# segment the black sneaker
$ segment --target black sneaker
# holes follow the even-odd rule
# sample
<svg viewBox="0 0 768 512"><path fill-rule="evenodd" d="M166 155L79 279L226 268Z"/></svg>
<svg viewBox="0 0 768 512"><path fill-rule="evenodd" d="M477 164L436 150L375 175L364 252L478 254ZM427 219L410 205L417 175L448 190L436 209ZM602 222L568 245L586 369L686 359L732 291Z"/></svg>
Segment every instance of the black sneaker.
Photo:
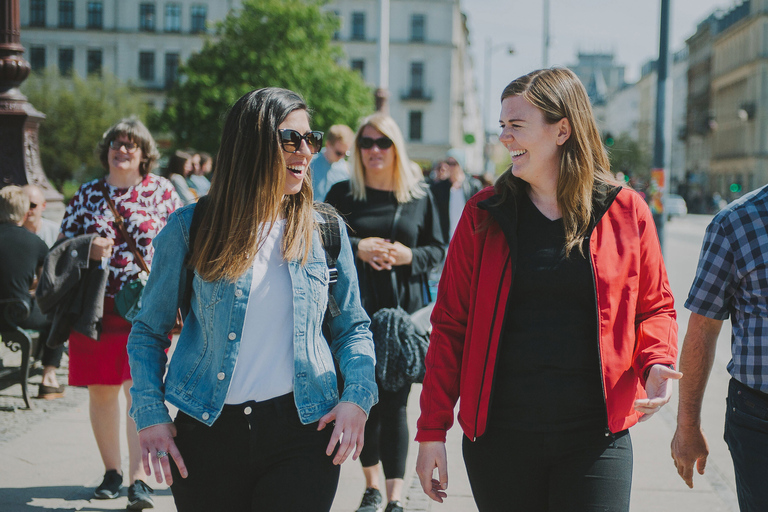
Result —
<svg viewBox="0 0 768 512"><path fill-rule="evenodd" d="M154 503L151 496L154 492L153 489L141 480L137 480L128 487L128 504L126 508L129 510L141 510L154 507Z"/></svg>
<svg viewBox="0 0 768 512"><path fill-rule="evenodd" d="M123 476L116 470L108 470L105 474L102 483L94 490L94 498L99 499L113 499L117 498L122 487Z"/></svg>
<svg viewBox="0 0 768 512"><path fill-rule="evenodd" d="M394 501L390 501L387 505L385 512L404 512L404 510L401 502L396 500Z"/></svg>
<svg viewBox="0 0 768 512"><path fill-rule="evenodd" d="M380 512L382 508L382 497L380 491L374 488L367 488L364 493L360 506L356 512Z"/></svg>

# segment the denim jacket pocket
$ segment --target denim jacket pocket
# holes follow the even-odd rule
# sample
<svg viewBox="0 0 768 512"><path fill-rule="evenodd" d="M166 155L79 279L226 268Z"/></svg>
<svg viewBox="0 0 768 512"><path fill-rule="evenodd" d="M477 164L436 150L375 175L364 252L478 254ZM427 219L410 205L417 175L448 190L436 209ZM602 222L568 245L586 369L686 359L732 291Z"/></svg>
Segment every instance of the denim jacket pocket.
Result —
<svg viewBox="0 0 768 512"><path fill-rule="evenodd" d="M222 300L225 287L222 283L221 279L211 282L206 281L198 274L197 270L194 271L193 288L197 302L204 308L210 308L214 306Z"/></svg>

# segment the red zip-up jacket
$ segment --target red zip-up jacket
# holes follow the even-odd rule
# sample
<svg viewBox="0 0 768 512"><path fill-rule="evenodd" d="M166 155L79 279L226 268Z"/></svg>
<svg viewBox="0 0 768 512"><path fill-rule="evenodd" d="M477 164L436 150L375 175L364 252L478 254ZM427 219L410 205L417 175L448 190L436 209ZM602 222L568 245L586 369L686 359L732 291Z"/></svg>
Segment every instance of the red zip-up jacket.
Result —
<svg viewBox="0 0 768 512"><path fill-rule="evenodd" d="M468 202L452 239L438 289L437 299L431 318L433 329L426 359L426 372L420 399L421 415L417 423L417 441L445 441L447 430L452 426L456 401L461 397L458 420L465 434L473 441L486 430L497 356L516 260L517 196L511 195L503 204L492 188L486 188ZM594 194L592 220L588 234L590 262L592 266L597 308L599 352L608 428L613 434L633 426L641 415L633 407L635 398L645 398L644 377L653 364L675 365L677 357L677 326L673 300L652 215L643 199L631 189L603 187L602 192Z"/></svg>

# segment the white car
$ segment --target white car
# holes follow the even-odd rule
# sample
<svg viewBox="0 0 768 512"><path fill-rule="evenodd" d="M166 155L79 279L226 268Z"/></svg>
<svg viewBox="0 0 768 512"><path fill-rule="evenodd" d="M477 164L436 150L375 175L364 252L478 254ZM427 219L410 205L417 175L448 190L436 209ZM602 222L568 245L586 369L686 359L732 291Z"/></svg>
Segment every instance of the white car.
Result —
<svg viewBox="0 0 768 512"><path fill-rule="evenodd" d="M664 211L669 221L674 216L683 216L687 214L687 204L682 196L675 194L668 194L664 199Z"/></svg>

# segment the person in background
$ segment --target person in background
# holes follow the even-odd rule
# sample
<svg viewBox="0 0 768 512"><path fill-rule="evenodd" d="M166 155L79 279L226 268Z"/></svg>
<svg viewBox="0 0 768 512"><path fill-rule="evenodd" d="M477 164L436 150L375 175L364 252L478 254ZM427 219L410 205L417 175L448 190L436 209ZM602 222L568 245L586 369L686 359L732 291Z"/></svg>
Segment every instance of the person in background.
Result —
<svg viewBox="0 0 768 512"><path fill-rule="evenodd" d="M726 206L716 215L707 228L701 251L696 276L684 306L691 311L680 359L680 367L686 377L680 382L677 427L671 446L674 463L681 478L692 488L694 465L700 474L704 474L709 448L701 426L703 396L714 363L718 337L725 319L731 318L731 359L726 367L731 376L728 390L724 437L733 461L739 507L742 512L764 511L768 503L768 488L765 476L768 445L768 186L763 186Z"/></svg>
<svg viewBox="0 0 768 512"><path fill-rule="evenodd" d="M311 175L314 197L316 201L324 201L327 193L334 184L349 178L349 173L346 159L354 139L354 132L346 125L337 124L330 127L326 135L326 146L313 160L311 166Z"/></svg>
<svg viewBox="0 0 768 512"><path fill-rule="evenodd" d="M185 151L177 150L170 156L168 164L167 173L168 178L174 187L178 196L185 205L195 202L199 197L197 190L191 186L192 182L189 179L192 175L194 171L193 154Z"/></svg>
<svg viewBox="0 0 768 512"><path fill-rule="evenodd" d="M677 327L674 303L651 213L641 196L614 180L585 89L575 74L564 68L534 71L511 82L501 94L500 141L509 152L513 163L495 185L478 193L467 203L450 245L431 320L433 328L428 349L416 440L420 443L416 469L424 492L439 503L445 498L448 481L445 439L454 419L454 407L459 400L459 421L463 430L463 455L475 502L480 512L515 509L529 512L575 510L629 511L632 469L631 426L659 411L671 398L671 381L683 376L669 367L677 361Z"/></svg>
<svg viewBox="0 0 768 512"><path fill-rule="evenodd" d="M34 233L42 239L49 248L53 246L57 239L59 234L59 224L42 216L47 207L47 203L41 189L37 185L29 184L22 187L22 188L29 198L30 206L23 223L23 227Z"/></svg>
<svg viewBox="0 0 768 512"><path fill-rule="evenodd" d="M206 175L211 174L212 166L212 159L210 154L203 152L198 152L193 155L193 172L189 177L192 188L194 188L199 197L206 195L210 189L210 182Z"/></svg>
<svg viewBox="0 0 768 512"><path fill-rule="evenodd" d="M0 300L21 299L30 307L30 315L18 325L22 328L40 331L40 339L43 346L41 360L43 367L43 382L39 385L37 399L56 399L64 396L64 386L59 385L55 371L60 365L64 350L63 345L51 350L45 343L52 321L42 313L34 297L34 292L40 271L48 251L48 247L42 239L23 227L24 223L29 217L29 211L33 209L26 191L17 186L6 186L0 190ZM0 327L5 328L2 309L0 306Z"/></svg>
<svg viewBox="0 0 768 512"><path fill-rule="evenodd" d="M225 119L214 182L207 198L174 214L155 241L157 269L151 273L143 296L144 304L129 339L129 353L134 380L132 413L139 431L145 470L170 483L178 511L328 511L333 503L342 462L350 455L356 459L362 447L365 418L377 399L374 375L374 349L369 329L369 320L361 306L352 253L343 223L333 214L340 227L341 248L337 262L337 281L331 286L319 229L319 209L331 213L327 205L315 205L308 180L309 162L322 146L322 132L310 130L308 107L300 96L286 89L266 88L247 93L236 102ZM168 333L179 307L189 310L166 376ZM329 340L323 334L323 319L330 293L341 313L328 319ZM190 226L196 214L200 222L192 248L187 246ZM188 262L195 269L191 289L184 292ZM340 397L334 360L338 361L344 384ZM165 401L180 409L172 422Z"/></svg>
<svg viewBox="0 0 768 512"><path fill-rule="evenodd" d="M444 239L449 241L452 237L462 213L465 205L471 197L481 190L482 185L479 181L464 172L464 150L450 149L444 164L448 167L448 178L444 180L433 182L431 190L435 200L440 218Z"/></svg>
<svg viewBox="0 0 768 512"><path fill-rule="evenodd" d="M334 184L325 201L336 208L345 218L353 233L350 239L355 253L363 306L371 317L380 309L400 306L410 314L429 303L427 283L428 272L444 257L444 242L434 201L418 165L408 159L404 139L393 118L383 114L375 114L363 120L354 140L353 169L349 180ZM384 469L387 499L386 512L402 512L402 490L409 439L406 412L407 401L411 388L410 384L397 391L388 391L379 386L379 403L372 409L365 431L366 443L360 457L367 486L357 512L374 512L380 509L382 502L379 461Z"/></svg>
<svg viewBox="0 0 768 512"><path fill-rule="evenodd" d="M165 225L170 214L182 205L171 181L151 173L159 156L155 142L149 131L137 118L125 118L109 128L103 135L98 147L99 158L106 171L106 176L83 184L67 206L61 226L62 237L70 238L85 234L98 234L91 245L89 257L91 265L106 265L109 270L100 340L95 340L73 330L69 338L69 385L88 387L90 419L96 441L105 469L103 481L93 493L96 499L114 499L118 497L123 481L120 441L120 416L119 395L122 390L130 409L131 370L126 346L132 325L117 314L114 308L114 298L123 285L138 278L141 270L128 243L121 233L105 196L106 192L123 218L127 230L146 263L151 269L154 252L152 241ZM152 490L144 481L146 477L141 464L141 453L135 423L129 416L126 420L129 469L128 508L134 510L153 507Z"/></svg>

